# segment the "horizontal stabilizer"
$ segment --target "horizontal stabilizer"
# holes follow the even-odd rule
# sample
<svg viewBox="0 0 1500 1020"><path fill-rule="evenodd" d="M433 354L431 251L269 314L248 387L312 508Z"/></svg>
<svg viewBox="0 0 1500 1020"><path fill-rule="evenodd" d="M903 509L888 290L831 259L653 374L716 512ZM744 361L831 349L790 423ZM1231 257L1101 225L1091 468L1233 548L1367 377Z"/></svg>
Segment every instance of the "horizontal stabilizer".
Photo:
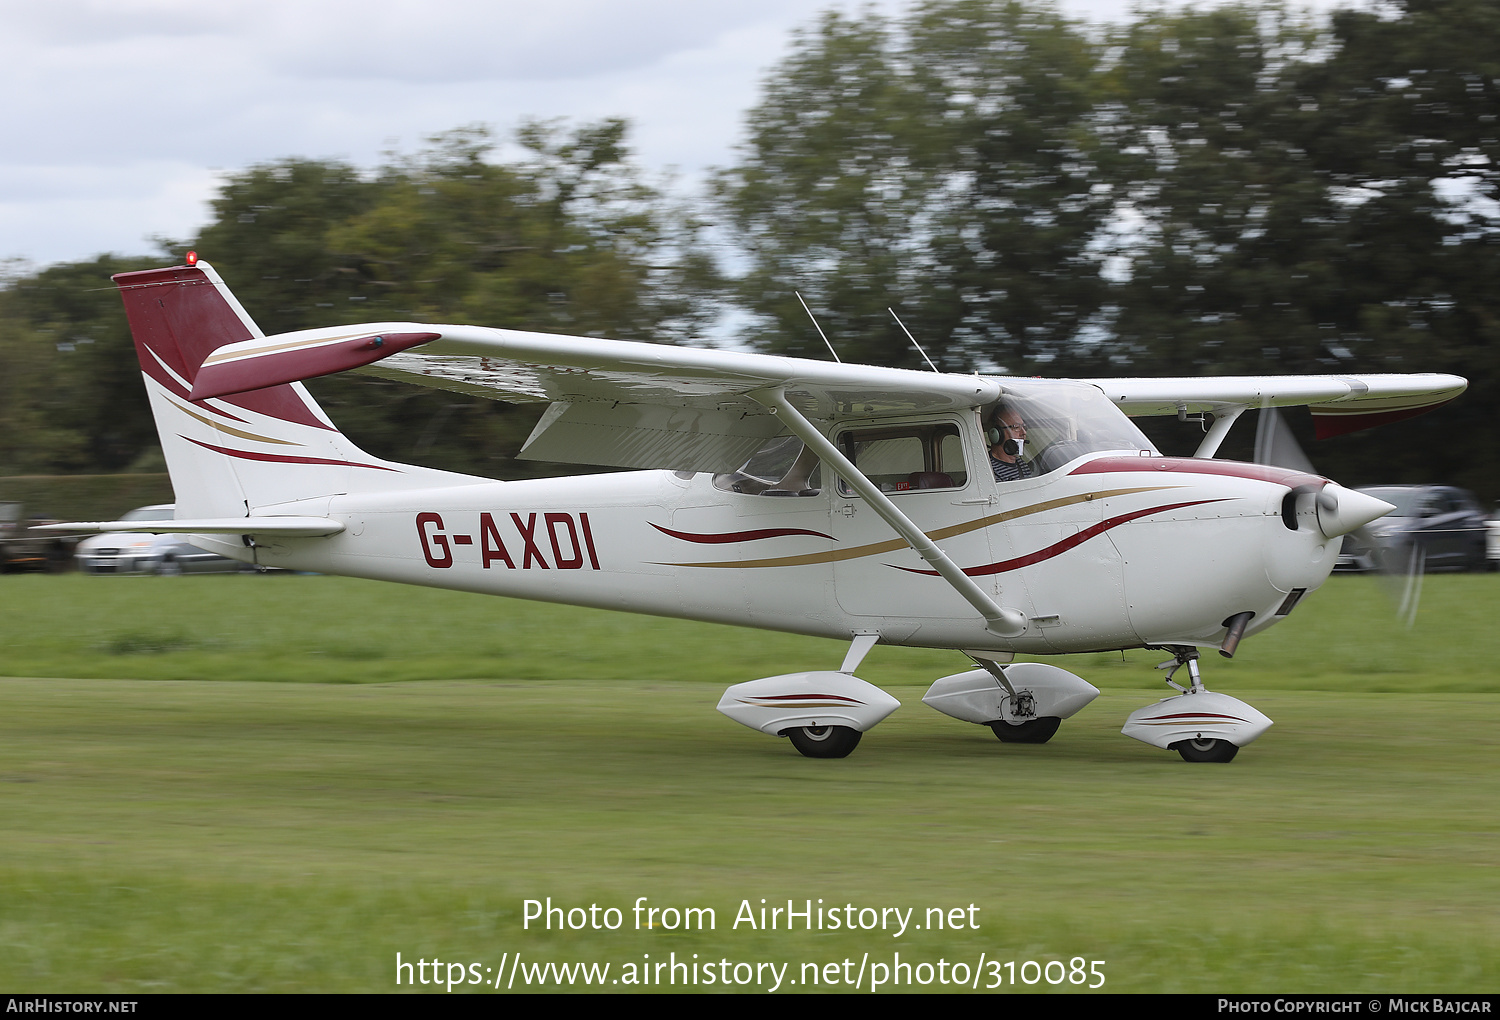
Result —
<svg viewBox="0 0 1500 1020"><path fill-rule="evenodd" d="M287 537L319 537L335 535L344 530L345 524L332 519L308 516L270 516L264 517L212 518L203 519L91 522L76 522L39 526L36 530L109 533L128 532L159 534L260 534Z"/></svg>

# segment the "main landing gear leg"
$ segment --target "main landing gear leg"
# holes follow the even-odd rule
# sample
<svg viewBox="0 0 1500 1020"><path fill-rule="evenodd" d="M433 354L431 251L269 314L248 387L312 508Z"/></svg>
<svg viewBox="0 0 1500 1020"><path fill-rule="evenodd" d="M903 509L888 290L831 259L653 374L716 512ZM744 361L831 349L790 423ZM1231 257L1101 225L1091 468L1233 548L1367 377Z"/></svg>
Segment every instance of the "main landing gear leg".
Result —
<svg viewBox="0 0 1500 1020"><path fill-rule="evenodd" d="M1272 725L1271 720L1244 702L1229 696L1208 691L1201 680L1198 649L1188 646L1169 646L1174 658L1156 667L1167 670L1166 682L1181 693L1131 713L1121 732L1156 746L1177 751L1185 761L1227 763L1233 759L1241 747L1253 741ZM1191 684L1185 688L1173 680L1174 675L1186 665Z"/></svg>

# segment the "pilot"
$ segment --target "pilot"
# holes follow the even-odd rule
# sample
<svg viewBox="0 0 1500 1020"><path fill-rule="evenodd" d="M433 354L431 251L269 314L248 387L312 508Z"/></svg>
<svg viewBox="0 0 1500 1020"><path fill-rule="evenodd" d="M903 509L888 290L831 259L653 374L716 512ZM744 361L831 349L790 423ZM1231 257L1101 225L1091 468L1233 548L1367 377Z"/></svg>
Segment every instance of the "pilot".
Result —
<svg viewBox="0 0 1500 1020"><path fill-rule="evenodd" d="M1019 411L1002 404L991 417L991 427L988 434L992 444L989 451L990 462L996 481L1007 481L1031 477L1033 473L1032 464L1021 459L1027 437L1026 426Z"/></svg>

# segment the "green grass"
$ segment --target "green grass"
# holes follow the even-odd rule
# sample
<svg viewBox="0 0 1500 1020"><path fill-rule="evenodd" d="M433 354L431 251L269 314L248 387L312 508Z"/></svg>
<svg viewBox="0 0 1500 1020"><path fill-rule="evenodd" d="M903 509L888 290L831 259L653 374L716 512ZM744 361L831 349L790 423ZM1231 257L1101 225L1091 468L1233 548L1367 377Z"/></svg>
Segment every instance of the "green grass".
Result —
<svg viewBox="0 0 1500 1020"><path fill-rule="evenodd" d="M952 653L880 648L862 673L905 703L845 761L810 761L712 711L724 684L838 661L843 647L829 642L329 578L229 577L168 579L4 577L0 592L5 644L0 699L0 987L16 991L394 991L395 957L497 964L506 951L537 961L622 963L669 957L793 964L874 961L1105 959L1106 991L1495 991L1500 970L1499 682L1492 669L1500 578L1433 577L1415 630L1394 629L1378 593L1361 578L1336 578L1279 628L1246 642L1237 661L1206 663L1209 686L1247 697L1277 725L1229 766L1194 766L1117 733L1125 715L1162 691L1152 653L1073 657L1067 664L1105 690L1047 746L1008 745L918 704L927 682L966 663ZM918 908L978 905L978 931L846 932L731 930L741 899ZM627 912L620 932L523 930L522 900L550 896L564 906L616 906ZM714 907L714 932L633 931L628 908L640 895L657 905Z"/></svg>
<svg viewBox="0 0 1500 1020"><path fill-rule="evenodd" d="M814 638L331 577L238 575L159 578L19 575L0 582L1 676L359 683L438 679L700 681L719 686L797 669L838 667L847 644ZM1407 692L1500 692L1500 576L1449 575L1429 577L1415 628L1399 627L1382 586L1373 578L1335 576L1283 623L1246 641L1234 662L1208 655L1203 664L1209 684L1230 691L1265 689ZM973 665L956 652L877 647L860 673L880 685L922 684ZM1105 688L1134 687L1170 693L1152 668L1166 653L1139 651L1048 658Z"/></svg>

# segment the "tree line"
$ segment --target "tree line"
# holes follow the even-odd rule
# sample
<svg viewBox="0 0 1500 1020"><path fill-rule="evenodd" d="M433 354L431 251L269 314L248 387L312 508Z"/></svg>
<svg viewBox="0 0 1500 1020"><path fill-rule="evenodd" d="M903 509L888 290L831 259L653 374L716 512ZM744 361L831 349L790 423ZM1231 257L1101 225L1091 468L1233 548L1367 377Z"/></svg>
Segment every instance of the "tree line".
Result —
<svg viewBox="0 0 1500 1020"><path fill-rule="evenodd" d="M1500 385L1496 354L1500 139L1500 7L1491 0L1402 0L1314 17L1269 3L1142 13L1118 29L1087 29L1041 2L926 0L897 17L830 11L796 36L789 56L769 72L733 164L716 173L709 194L686 200L649 177L628 155L624 123L522 128L523 159L497 164L485 131L463 128L369 172L333 161L281 160L228 176L207 225L190 244L220 266L267 332L341 322L410 318L689 343L729 308L744 344L772 352L827 357L797 297L802 294L844 360L922 368L891 308L944 370L1046 375L1183 375L1451 371L1472 380L1459 404L1409 423L1311 446L1318 468L1346 482L1447 481L1500 497L1500 437L1486 410ZM150 460L154 439L108 273L159 262L105 257L12 278L0 293L0 472L121 470ZM523 470L508 460L535 413L361 378L318 381L314 391L372 452L505 478ZM1194 440L1175 422L1157 432L1165 450Z"/></svg>

